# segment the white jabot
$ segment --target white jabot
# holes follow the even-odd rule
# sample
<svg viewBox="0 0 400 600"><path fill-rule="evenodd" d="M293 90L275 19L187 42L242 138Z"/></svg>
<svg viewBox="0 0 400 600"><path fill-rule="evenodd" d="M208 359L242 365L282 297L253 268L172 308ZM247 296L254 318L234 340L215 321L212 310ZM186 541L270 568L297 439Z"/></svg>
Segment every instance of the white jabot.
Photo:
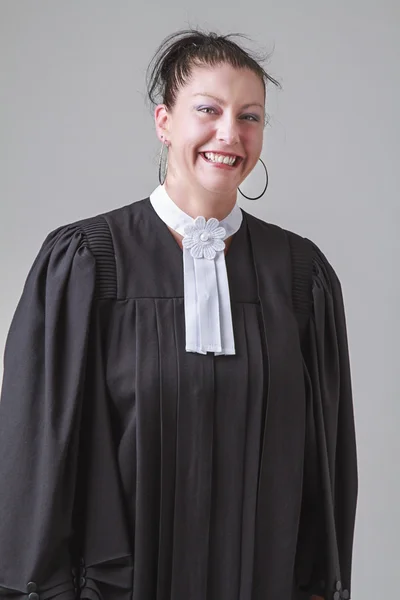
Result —
<svg viewBox="0 0 400 600"><path fill-rule="evenodd" d="M184 304L185 311L186 351L204 354L211 351L216 355L235 355L235 349L230 298L224 251L225 245L224 240L238 231L241 225L243 217L240 207L236 203L230 214L220 222L213 218L207 220L201 216L194 219L179 208L167 193L164 185L159 185L149 197L155 211L166 225L183 236Z"/></svg>

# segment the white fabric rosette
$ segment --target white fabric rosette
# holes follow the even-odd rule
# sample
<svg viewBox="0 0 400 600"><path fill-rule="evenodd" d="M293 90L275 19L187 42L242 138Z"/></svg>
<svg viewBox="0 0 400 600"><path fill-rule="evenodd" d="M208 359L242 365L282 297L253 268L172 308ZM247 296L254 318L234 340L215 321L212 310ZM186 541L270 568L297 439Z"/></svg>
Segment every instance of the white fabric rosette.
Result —
<svg viewBox="0 0 400 600"><path fill-rule="evenodd" d="M190 249L190 253L193 258L198 259L205 258L209 260L213 260L218 252L225 250L225 243L223 240L226 235L226 230L219 225L219 221L215 218L212 218L207 221L202 215L195 219L193 224L186 225L184 229L185 233L182 243L185 248Z"/></svg>

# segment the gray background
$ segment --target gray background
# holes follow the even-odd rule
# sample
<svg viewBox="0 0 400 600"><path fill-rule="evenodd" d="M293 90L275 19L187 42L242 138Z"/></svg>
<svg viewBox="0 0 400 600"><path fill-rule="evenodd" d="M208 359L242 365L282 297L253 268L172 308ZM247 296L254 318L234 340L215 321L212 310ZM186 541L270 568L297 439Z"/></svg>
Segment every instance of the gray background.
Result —
<svg viewBox="0 0 400 600"><path fill-rule="evenodd" d="M330 2L308 1L198 2L140 3L124 0L42 1L0 0L0 91L1 105L0 228L1 262L0 349L4 347L7 330L29 268L46 234L57 226L147 197L157 184L157 142L151 113L144 103L146 65L164 36L189 24L216 30L222 33L242 31L256 42L248 47L274 50L268 70L284 84L281 92L271 86L267 108L272 121L265 132L263 156L269 167L270 185L267 194L256 203L240 199L241 206L256 215L313 239L327 256L341 279L345 301L351 356L359 460L360 486L354 557L353 598L357 600L396 599L399 587L399 435L399 385L394 371L399 361L399 284L394 268L399 249L399 172L400 7L398 0ZM263 187L262 171L257 166L242 189L255 196Z"/></svg>

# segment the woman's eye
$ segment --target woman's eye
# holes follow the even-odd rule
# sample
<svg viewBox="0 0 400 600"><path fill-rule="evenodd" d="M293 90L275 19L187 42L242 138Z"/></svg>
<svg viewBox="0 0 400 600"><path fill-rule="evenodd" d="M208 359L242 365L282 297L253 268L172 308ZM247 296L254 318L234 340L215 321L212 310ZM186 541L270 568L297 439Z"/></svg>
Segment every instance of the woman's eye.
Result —
<svg viewBox="0 0 400 600"><path fill-rule="evenodd" d="M210 111L215 112L213 108L209 107L203 107L199 109L200 112L204 112L206 114L210 114L204 111Z"/></svg>
<svg viewBox="0 0 400 600"><path fill-rule="evenodd" d="M259 118L254 115L245 115L242 117L246 120L249 120L257 122L259 121Z"/></svg>

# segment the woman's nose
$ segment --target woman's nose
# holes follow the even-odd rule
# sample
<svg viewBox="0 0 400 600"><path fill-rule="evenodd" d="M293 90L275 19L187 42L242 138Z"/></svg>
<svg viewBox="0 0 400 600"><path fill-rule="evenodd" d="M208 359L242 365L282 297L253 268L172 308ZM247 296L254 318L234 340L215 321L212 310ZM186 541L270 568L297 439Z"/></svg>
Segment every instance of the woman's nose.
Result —
<svg viewBox="0 0 400 600"><path fill-rule="evenodd" d="M237 123L236 119L231 118L227 118L220 121L217 133L217 139L231 145L235 144L239 139L238 123Z"/></svg>

